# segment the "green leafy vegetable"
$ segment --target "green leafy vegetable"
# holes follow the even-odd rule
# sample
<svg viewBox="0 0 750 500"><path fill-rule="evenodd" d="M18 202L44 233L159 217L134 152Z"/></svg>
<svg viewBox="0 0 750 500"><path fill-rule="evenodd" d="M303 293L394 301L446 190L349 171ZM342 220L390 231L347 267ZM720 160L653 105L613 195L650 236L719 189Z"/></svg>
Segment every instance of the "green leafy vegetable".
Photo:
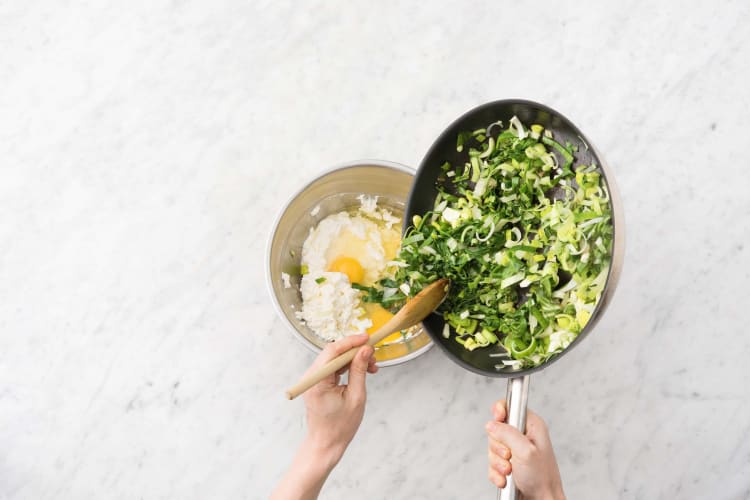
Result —
<svg viewBox="0 0 750 500"><path fill-rule="evenodd" d="M575 164L575 148L569 144L563 146L538 124L528 129L514 116L506 130L496 123L486 128L458 134L457 145L458 152L468 149L464 165L444 164L438 182L438 194L432 212L415 217L403 240L398 260L402 263L393 279L379 282L375 287L359 288L367 293L363 299L392 307L440 277L448 277L451 282L450 293L439 310L453 331L443 331L469 350L501 343L519 367L535 366L565 349L588 322L604 287L609 268L613 234L608 191L596 165Z"/></svg>
<svg viewBox="0 0 750 500"><path fill-rule="evenodd" d="M366 286L355 283L350 284L353 288L364 292L361 298L364 302L377 303L381 304L385 308L391 308L395 305L403 303L407 296L400 290L397 282L391 279L387 278L378 282L378 286Z"/></svg>

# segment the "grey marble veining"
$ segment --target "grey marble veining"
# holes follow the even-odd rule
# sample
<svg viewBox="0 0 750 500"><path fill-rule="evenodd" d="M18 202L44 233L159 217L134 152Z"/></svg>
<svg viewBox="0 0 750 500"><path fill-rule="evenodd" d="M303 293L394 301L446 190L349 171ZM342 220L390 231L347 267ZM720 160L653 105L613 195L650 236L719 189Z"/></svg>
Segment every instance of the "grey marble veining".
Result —
<svg viewBox="0 0 750 500"><path fill-rule="evenodd" d="M745 2L447 2L202 2L157 0L117 3L4 2L0 8L0 499L149 498L265 498L281 475L304 431L302 403L284 401L282 391L314 357L276 319L263 283L264 246L273 217L287 197L312 176L334 164L358 158L382 158L415 166L442 129L459 114L484 101L523 96L558 108L584 130L612 164L623 195L628 233L625 269L614 303L594 333L562 361L532 378L530 404L548 422L570 499L750 498L750 341L746 326L750 269L750 181L746 139L750 106L750 6ZM322 498L466 499L495 497L486 477L485 424L491 403L505 393L505 383L466 373L435 349L409 364L386 369L370 380L368 409L359 434L324 489Z"/></svg>

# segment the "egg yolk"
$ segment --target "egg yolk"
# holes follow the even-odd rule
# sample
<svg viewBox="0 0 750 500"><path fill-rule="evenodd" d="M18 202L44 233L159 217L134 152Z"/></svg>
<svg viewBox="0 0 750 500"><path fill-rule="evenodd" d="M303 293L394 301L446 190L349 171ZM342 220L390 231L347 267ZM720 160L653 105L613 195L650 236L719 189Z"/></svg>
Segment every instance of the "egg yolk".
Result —
<svg viewBox="0 0 750 500"><path fill-rule="evenodd" d="M378 304L367 303L364 305L367 317L372 321L372 326L366 330L369 335L373 334L388 322L394 315ZM395 332L385 338L375 346L380 346L389 343L399 341L402 337L400 332Z"/></svg>
<svg viewBox="0 0 750 500"><path fill-rule="evenodd" d="M346 275L351 283L361 283L364 277L364 270L360 263L357 260L350 257L337 257L331 264L329 268L329 272L338 272Z"/></svg>

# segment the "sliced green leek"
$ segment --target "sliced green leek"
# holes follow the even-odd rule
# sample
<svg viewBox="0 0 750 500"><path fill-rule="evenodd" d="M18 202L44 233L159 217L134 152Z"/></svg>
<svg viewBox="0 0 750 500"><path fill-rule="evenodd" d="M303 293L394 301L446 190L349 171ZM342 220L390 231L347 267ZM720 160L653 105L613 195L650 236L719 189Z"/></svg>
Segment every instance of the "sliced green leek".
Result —
<svg viewBox="0 0 750 500"><path fill-rule="evenodd" d="M445 337L453 336L467 351L500 344L508 353L517 367L535 366L564 350L588 323L601 296L608 275L613 235L609 197L606 185L597 166L575 163L575 147L557 141L549 131L534 123L529 128L514 116L505 130L499 122L457 135L457 151L466 153L466 163L458 165L444 164L437 186L439 192L432 211L414 218L403 239L395 279L360 288L367 292L364 299L394 308L437 278L447 277L451 282L449 294L439 310L449 327L442 332Z"/></svg>

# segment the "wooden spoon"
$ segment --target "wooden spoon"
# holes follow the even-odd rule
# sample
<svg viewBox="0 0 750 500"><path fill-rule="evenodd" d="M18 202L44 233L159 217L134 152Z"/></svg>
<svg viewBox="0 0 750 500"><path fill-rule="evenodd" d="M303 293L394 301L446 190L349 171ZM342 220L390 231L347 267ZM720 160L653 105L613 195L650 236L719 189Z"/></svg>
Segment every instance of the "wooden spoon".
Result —
<svg viewBox="0 0 750 500"><path fill-rule="evenodd" d="M392 333L406 329L420 322L440 305L447 293L448 286L448 280L443 278L431 283L410 300L385 324L370 336L367 344L373 346ZM325 378L333 374L351 362L358 351L363 346L358 346L338 356L304 377L295 385L286 391L287 398L291 400L303 393L308 389Z"/></svg>

